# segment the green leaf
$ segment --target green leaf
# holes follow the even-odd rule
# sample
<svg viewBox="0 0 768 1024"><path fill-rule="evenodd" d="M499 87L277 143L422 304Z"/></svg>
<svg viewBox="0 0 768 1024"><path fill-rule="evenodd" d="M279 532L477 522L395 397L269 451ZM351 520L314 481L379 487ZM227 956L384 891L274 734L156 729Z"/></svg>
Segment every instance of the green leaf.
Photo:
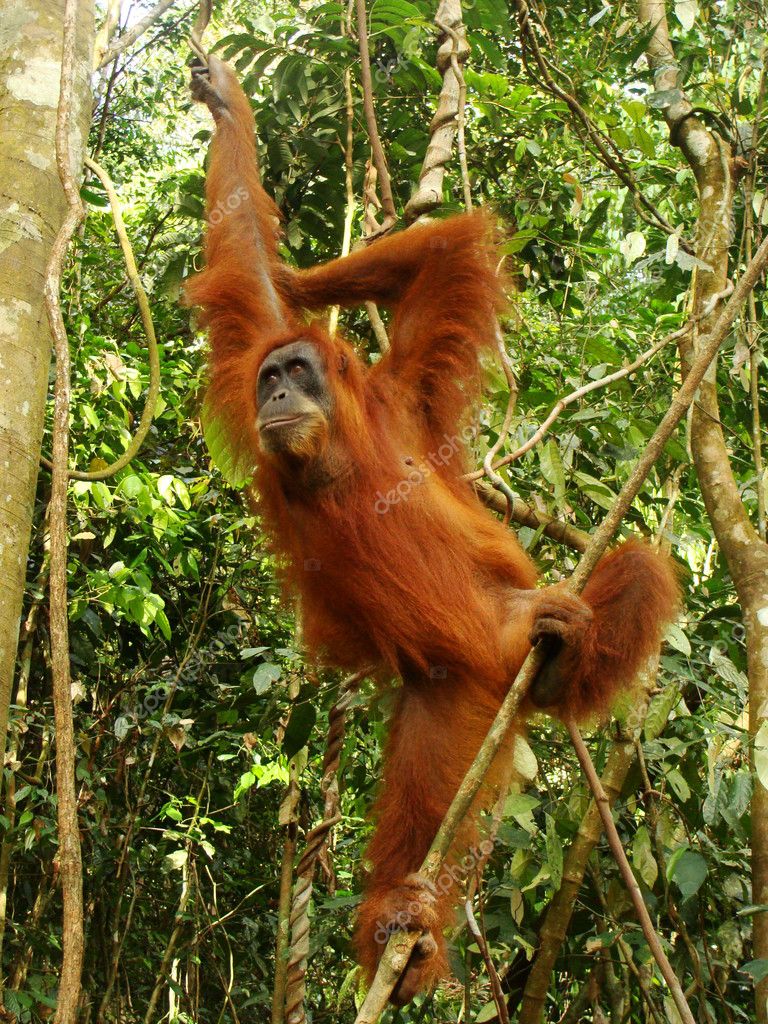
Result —
<svg viewBox="0 0 768 1024"><path fill-rule="evenodd" d="M636 832L632 845L632 861L634 868L649 888L653 888L658 876L658 865L653 854L650 835L648 829L642 825Z"/></svg>
<svg viewBox="0 0 768 1024"><path fill-rule="evenodd" d="M631 119L636 124L641 123L646 115L646 104L640 100L634 99L624 101L621 105Z"/></svg>
<svg viewBox="0 0 768 1024"><path fill-rule="evenodd" d="M188 857L187 851L184 849L171 852L165 856L165 866L167 870L179 871L183 868L187 861Z"/></svg>
<svg viewBox="0 0 768 1024"><path fill-rule="evenodd" d="M667 626L664 638L672 647L687 656L691 656L691 646L687 637L679 625L672 623Z"/></svg>
<svg viewBox="0 0 768 1024"><path fill-rule="evenodd" d="M608 486L595 478L585 473L577 472L574 475L574 479L580 483L580 490L585 494L596 504L606 509L610 509L615 501L615 494Z"/></svg>
<svg viewBox="0 0 768 1024"><path fill-rule="evenodd" d="M751 961L743 965L741 970L752 978L754 984L758 984L768 977L768 959L760 959Z"/></svg>
<svg viewBox="0 0 768 1024"><path fill-rule="evenodd" d="M646 241L644 235L639 231L630 231L620 243L620 250L629 265L641 257L646 250Z"/></svg>
<svg viewBox="0 0 768 1024"><path fill-rule="evenodd" d="M316 710L314 704L306 702L294 705L283 739L283 751L288 759L293 758L301 748L306 745L316 720Z"/></svg>
<svg viewBox="0 0 768 1024"><path fill-rule="evenodd" d="M91 484L91 491L94 501L98 508L105 510L110 507L112 500L112 493L107 485L102 481L93 481Z"/></svg>
<svg viewBox="0 0 768 1024"><path fill-rule="evenodd" d="M708 872L707 863L702 854L683 847L682 852L676 853L670 860L668 871L668 878L676 883L685 899L689 899L699 890L706 879Z"/></svg>
<svg viewBox="0 0 768 1024"><path fill-rule="evenodd" d="M528 794L520 793L513 793L508 796L504 806L504 818L513 818L530 834L535 834L538 830L532 812L540 803L539 799Z"/></svg>
<svg viewBox="0 0 768 1024"><path fill-rule="evenodd" d="M681 801L685 802L690 799L691 793L690 789L685 779L678 769L671 769L667 774L667 780Z"/></svg>
<svg viewBox="0 0 768 1024"><path fill-rule="evenodd" d="M242 795L244 793L254 786L257 780L255 775L250 771L242 774L235 788L233 798L236 803Z"/></svg>
<svg viewBox="0 0 768 1024"><path fill-rule="evenodd" d="M538 773L538 763L534 753L524 736L520 735L515 737L513 760L514 771L520 778L529 782L533 780Z"/></svg>
<svg viewBox="0 0 768 1024"><path fill-rule="evenodd" d="M623 150L627 150L632 148L632 141L630 135L624 128L617 126L611 130L611 137L618 147Z"/></svg>
<svg viewBox="0 0 768 1024"><path fill-rule="evenodd" d="M183 817L179 808L174 803L167 803L161 810L160 814L176 822L181 822Z"/></svg>
<svg viewBox="0 0 768 1024"><path fill-rule="evenodd" d="M606 198L600 201L586 222L580 236L580 240L583 245L591 240L599 227L605 224L611 200Z"/></svg>
<svg viewBox="0 0 768 1024"><path fill-rule="evenodd" d="M531 229L526 229L515 232L509 239L507 239L500 248L504 253L513 254L519 252L538 236L538 231Z"/></svg>
<svg viewBox="0 0 768 1024"><path fill-rule="evenodd" d="M129 499L136 499L145 489L145 485L138 476L132 474L125 477L120 481L117 490L120 494Z"/></svg>
<svg viewBox="0 0 768 1024"><path fill-rule="evenodd" d="M542 473L549 484L553 487L555 499L558 505L562 504L565 496L565 476L562 461L558 447L555 440L551 440L539 448L539 460Z"/></svg>
<svg viewBox="0 0 768 1024"><path fill-rule="evenodd" d="M261 655L270 649L267 647L258 647L252 648L248 648L243 648L240 652L240 658L243 660L247 660L253 657Z"/></svg>
<svg viewBox="0 0 768 1024"><path fill-rule="evenodd" d="M134 724L132 720L126 716L121 716L116 719L114 727L114 732L117 740L122 741L133 727Z"/></svg>
<svg viewBox="0 0 768 1024"><path fill-rule="evenodd" d="M273 683L280 679L281 673L280 667L271 663L266 662L259 665L253 673L252 682L257 695L262 695L270 689Z"/></svg>
<svg viewBox="0 0 768 1024"><path fill-rule="evenodd" d="M164 475L158 478L157 483L158 492L169 505L173 505L175 502L173 487L174 475Z"/></svg>
<svg viewBox="0 0 768 1024"><path fill-rule="evenodd" d="M80 411L86 421L95 429L99 429L101 425L99 418L94 409L89 404L80 404Z"/></svg>
<svg viewBox="0 0 768 1024"><path fill-rule="evenodd" d="M204 437L212 460L214 464L228 483L235 488L245 487L252 477L253 467L244 465L242 456L238 455L232 447L224 422L220 416L215 415L207 399L203 406L201 417Z"/></svg>
<svg viewBox="0 0 768 1024"><path fill-rule="evenodd" d="M714 822L720 803L721 793L723 785L723 775L721 769L716 768L710 780L707 795L702 805L702 817L706 824L710 825Z"/></svg>
<svg viewBox="0 0 768 1024"><path fill-rule="evenodd" d="M166 614L162 608L158 608L155 613L154 620L159 627L166 640L170 640L172 637L172 632L170 624Z"/></svg>
<svg viewBox="0 0 768 1024"><path fill-rule="evenodd" d="M751 775L745 768L727 776L725 780L726 794L720 809L723 819L734 829L738 828L750 807L753 790Z"/></svg>
<svg viewBox="0 0 768 1024"><path fill-rule="evenodd" d="M676 0L675 5L675 15L682 26L686 30L692 29L695 23L698 12L698 5L697 0Z"/></svg>
<svg viewBox="0 0 768 1024"><path fill-rule="evenodd" d="M650 703L644 726L644 733L647 741L652 741L659 737L664 730L671 713L680 701L680 690L676 685L672 684L653 697Z"/></svg>
<svg viewBox="0 0 768 1024"><path fill-rule="evenodd" d="M173 488L181 504L183 509L188 510L191 508L191 498L186 483L181 479L177 477L174 477Z"/></svg>
<svg viewBox="0 0 768 1024"><path fill-rule="evenodd" d="M109 207L110 203L106 194L95 191L94 189L83 186L80 189L80 198L91 205L102 208Z"/></svg>
<svg viewBox="0 0 768 1024"><path fill-rule="evenodd" d="M766 197L763 191L756 190L753 194L752 204L755 215L755 217L760 219L760 223L765 226L768 225L768 202L766 202Z"/></svg>
<svg viewBox="0 0 768 1024"><path fill-rule="evenodd" d="M656 149L655 140L642 125L636 125L632 133L635 144L642 154L649 159L653 159L656 154Z"/></svg>
<svg viewBox="0 0 768 1024"><path fill-rule="evenodd" d="M737 692L746 692L747 686L747 677L733 663L730 658L725 655L717 648L713 646L710 650L709 655L709 659L719 676L736 688Z"/></svg>

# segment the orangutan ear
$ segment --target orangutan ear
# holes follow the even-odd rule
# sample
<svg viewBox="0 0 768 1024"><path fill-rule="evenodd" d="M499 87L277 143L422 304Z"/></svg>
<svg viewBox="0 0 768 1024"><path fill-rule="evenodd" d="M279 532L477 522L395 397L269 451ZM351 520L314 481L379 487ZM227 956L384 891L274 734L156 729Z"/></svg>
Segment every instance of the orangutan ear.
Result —
<svg viewBox="0 0 768 1024"><path fill-rule="evenodd" d="M339 354L338 361L338 369L339 373L343 376L345 374L348 367L349 361L347 354L343 352Z"/></svg>

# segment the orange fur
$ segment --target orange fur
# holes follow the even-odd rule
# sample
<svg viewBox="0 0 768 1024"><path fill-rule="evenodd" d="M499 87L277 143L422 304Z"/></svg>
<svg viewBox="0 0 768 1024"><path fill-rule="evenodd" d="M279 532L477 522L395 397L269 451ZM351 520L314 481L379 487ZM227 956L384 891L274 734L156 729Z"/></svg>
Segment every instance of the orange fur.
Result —
<svg viewBox="0 0 768 1024"><path fill-rule="evenodd" d="M485 215L467 215L398 233L350 256L302 273L279 264L271 219L275 211L259 184L249 107L232 74L217 63L213 70L232 116L218 118L207 183L209 212L243 187L250 198L208 229L207 268L189 287L188 300L202 305L211 343L211 402L230 428L234 445L255 468L261 511L283 561L287 588L300 600L306 641L317 660L351 670L374 663L382 678L403 678L385 754L382 789L375 808L377 828L367 853L373 864L355 940L369 978L381 954L381 919L389 914L388 894L417 869L526 652L539 597L558 589L536 590L537 571L512 534L483 509L462 477L466 454L457 433L480 380L479 352L493 346L502 290L495 272L491 222ZM607 711L618 687L625 685L658 643L662 624L673 615L677 593L670 562L634 541L604 558L583 595L594 613L557 712L582 717ZM259 453L256 434L256 374L267 352L298 337L311 338L323 357L334 405L327 442L332 481L319 487ZM339 303L353 305L369 299L393 308L390 353L368 368L345 341L330 337L320 324L304 325L304 311ZM439 893L433 932L440 948L423 966L420 984L430 986L447 968L442 930L453 912L455 884L450 880ZM470 821L452 854L459 859L475 836ZM511 750L500 756L495 779L506 777Z"/></svg>

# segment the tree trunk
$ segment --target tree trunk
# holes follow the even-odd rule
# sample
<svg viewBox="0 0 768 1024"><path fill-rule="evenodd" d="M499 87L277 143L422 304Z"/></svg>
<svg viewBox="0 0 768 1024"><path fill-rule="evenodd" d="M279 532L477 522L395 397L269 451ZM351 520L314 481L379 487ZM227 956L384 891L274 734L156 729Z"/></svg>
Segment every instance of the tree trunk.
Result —
<svg viewBox="0 0 768 1024"><path fill-rule="evenodd" d="M702 494L717 542L726 560L740 602L746 633L749 685L750 733L753 742L758 729L768 718L768 547L751 523L734 477L719 412L715 362L702 385L691 418L691 447ZM691 106L680 87L680 75L669 36L664 0L639 0L640 21L654 26L647 52L656 90L675 98L663 111L673 139L679 145L697 180L700 204L697 232L697 255L710 269L697 268L694 284L693 315L701 317L696 333L681 344L681 360L684 375L696 354L697 338L708 333L719 312L719 296L727 286L735 188L728 145L693 115ZM752 903L768 906L768 791L753 773L754 791L752 806ZM768 912L756 913L753 920L753 957L768 960ZM768 978L756 986L756 1024L768 1024Z"/></svg>
<svg viewBox="0 0 768 1024"><path fill-rule="evenodd" d="M4 753L24 587L49 376L51 339L43 302L43 276L52 242L64 218L66 205L55 162L55 132L62 50L63 0L0 0L0 253L0 747ZM77 122L71 145L79 168L92 114L91 69L94 35L94 0L79 0L75 107Z"/></svg>

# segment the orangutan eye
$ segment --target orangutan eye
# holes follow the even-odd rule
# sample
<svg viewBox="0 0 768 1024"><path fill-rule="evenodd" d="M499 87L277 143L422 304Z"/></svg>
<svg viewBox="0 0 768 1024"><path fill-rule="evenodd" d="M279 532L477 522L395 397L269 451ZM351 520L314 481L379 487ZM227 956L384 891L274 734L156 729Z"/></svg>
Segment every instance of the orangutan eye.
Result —
<svg viewBox="0 0 768 1024"><path fill-rule="evenodd" d="M306 363L302 360L294 360L289 367L289 373L291 377L295 378L300 376L306 370Z"/></svg>

